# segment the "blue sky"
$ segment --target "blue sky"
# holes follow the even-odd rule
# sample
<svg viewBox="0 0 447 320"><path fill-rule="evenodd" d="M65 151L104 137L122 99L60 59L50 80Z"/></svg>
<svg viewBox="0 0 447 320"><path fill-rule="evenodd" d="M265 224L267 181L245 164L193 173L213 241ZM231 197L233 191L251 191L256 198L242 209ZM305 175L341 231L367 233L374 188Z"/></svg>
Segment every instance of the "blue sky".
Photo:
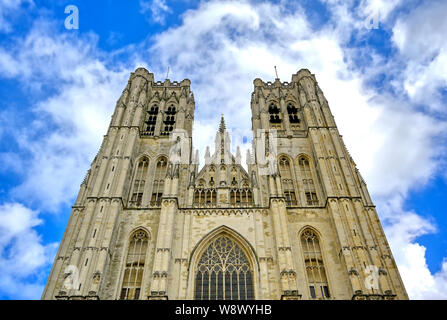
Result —
<svg viewBox="0 0 447 320"><path fill-rule="evenodd" d="M232 133L233 147L249 148L251 140L249 105L253 79L273 80L275 76L273 66L277 66L281 81L290 81L292 74L305 67L314 73L328 101L345 142L368 185L410 297L416 299L447 299L447 216L443 202L447 194L446 170L447 96L447 22L444 18L447 8L446 1L360 0L282 1L196 1L190 0L70 1L5 0L0 3L0 191L0 299L39 299L80 185L105 133L116 102L125 86L130 73L140 65L155 73L156 80L163 80L169 65L171 80L191 79L196 102L194 143L203 156L206 145L212 146L221 113L225 113L227 126ZM69 30L64 27L66 5L76 5L79 10L79 30ZM378 28L367 27L371 17Z"/></svg>

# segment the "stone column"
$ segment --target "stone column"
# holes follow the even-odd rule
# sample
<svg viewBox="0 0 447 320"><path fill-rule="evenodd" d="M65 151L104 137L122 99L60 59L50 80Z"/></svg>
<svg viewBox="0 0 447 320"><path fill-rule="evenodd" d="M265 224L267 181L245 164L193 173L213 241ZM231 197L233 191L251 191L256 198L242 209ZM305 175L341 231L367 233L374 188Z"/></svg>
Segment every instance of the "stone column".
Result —
<svg viewBox="0 0 447 320"><path fill-rule="evenodd" d="M338 205L337 200L333 199L329 199L329 207L332 219L336 232L341 250L342 256L346 266L350 281L353 292L353 295L357 293L362 291L362 288L359 277L360 276L359 272L356 267L355 262L352 256L351 249L352 246L346 233L346 228L343 221Z"/></svg>
<svg viewBox="0 0 447 320"><path fill-rule="evenodd" d="M260 277L260 292L262 295L261 297L257 297L257 299L274 299L271 295L270 281L269 277L268 268L268 260L273 258L267 256L265 246L266 246L265 241L263 219L263 215L261 211L256 210L253 212L254 228L255 232L257 253L259 257Z"/></svg>

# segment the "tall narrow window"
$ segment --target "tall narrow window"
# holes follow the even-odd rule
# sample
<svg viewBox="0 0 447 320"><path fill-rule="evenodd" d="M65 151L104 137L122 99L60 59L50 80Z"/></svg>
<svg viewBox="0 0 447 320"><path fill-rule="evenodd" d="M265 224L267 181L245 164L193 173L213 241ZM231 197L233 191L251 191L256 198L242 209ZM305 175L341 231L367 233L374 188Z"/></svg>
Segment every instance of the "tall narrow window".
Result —
<svg viewBox="0 0 447 320"><path fill-rule="evenodd" d="M164 156L157 161L156 168L154 175L154 180L153 184L151 201L151 205L160 205L162 194L163 196L164 182L167 166L167 160Z"/></svg>
<svg viewBox="0 0 447 320"><path fill-rule="evenodd" d="M298 116L298 109L291 103L290 102L287 106L287 109L289 118L289 122L292 130L297 129L299 128L300 124L300 120Z"/></svg>
<svg viewBox="0 0 447 320"><path fill-rule="evenodd" d="M130 201L131 206L141 206L141 202L143 197L145 182L147 176L149 161L148 159L144 157L138 163L135 174L134 179L132 194Z"/></svg>
<svg viewBox="0 0 447 320"><path fill-rule="evenodd" d="M295 205L297 204L296 200L294 184L293 185L292 173L289 160L285 157L281 157L279 160L280 175L281 175L283 191L284 195L286 199L286 205L290 206Z"/></svg>
<svg viewBox="0 0 447 320"><path fill-rule="evenodd" d="M253 200L252 191L248 189L244 189L244 193L246 197L246 204L247 206L251 206L253 204Z"/></svg>
<svg viewBox="0 0 447 320"><path fill-rule="evenodd" d="M230 203L231 205L235 205L237 202L238 193L238 189L237 188L233 188L231 189L230 190Z"/></svg>
<svg viewBox="0 0 447 320"><path fill-rule="evenodd" d="M211 207L215 206L216 205L217 197L217 193L215 189L209 189L209 200L207 197L207 205Z"/></svg>
<svg viewBox="0 0 447 320"><path fill-rule="evenodd" d="M200 207L204 204L203 189L195 189L194 194L194 206L196 207Z"/></svg>
<svg viewBox="0 0 447 320"><path fill-rule="evenodd" d="M156 123L158 112L159 110L158 105L154 105L146 112L148 113L147 117L147 121L145 122L146 126L146 129L144 133L145 135L154 136Z"/></svg>
<svg viewBox="0 0 447 320"><path fill-rule="evenodd" d="M125 300L140 299L140 294L145 263L149 237L145 231L139 230L133 234L130 240L128 252L127 256L121 292L120 299Z"/></svg>
<svg viewBox="0 0 447 320"><path fill-rule="evenodd" d="M301 242L303 253L309 288L309 294L312 299L323 299L330 298L329 288L324 265L319 241L318 237L314 231L310 229L306 229L301 236Z"/></svg>
<svg viewBox="0 0 447 320"><path fill-rule="evenodd" d="M214 240L204 252L198 263L197 270L195 276L195 300L249 300L254 299L253 272L248 259L244 251L229 237L225 235L221 235Z"/></svg>
<svg viewBox="0 0 447 320"><path fill-rule="evenodd" d="M318 205L319 201L318 200L317 193L315 187L311 170L309 161L306 157L302 156L299 159L300 176L302 179L305 196L306 201L307 205L312 205L310 206Z"/></svg>
<svg viewBox="0 0 447 320"><path fill-rule="evenodd" d="M161 135L167 136L168 135L173 131L175 125L176 117L176 112L177 114L176 108L174 105L170 105L165 112L165 114L163 122L163 129L161 133Z"/></svg>
<svg viewBox="0 0 447 320"><path fill-rule="evenodd" d="M268 113L269 111L269 119L271 127L272 128L278 129L282 129L282 120L280 114L280 110L277 105L276 105L273 103L269 105Z"/></svg>

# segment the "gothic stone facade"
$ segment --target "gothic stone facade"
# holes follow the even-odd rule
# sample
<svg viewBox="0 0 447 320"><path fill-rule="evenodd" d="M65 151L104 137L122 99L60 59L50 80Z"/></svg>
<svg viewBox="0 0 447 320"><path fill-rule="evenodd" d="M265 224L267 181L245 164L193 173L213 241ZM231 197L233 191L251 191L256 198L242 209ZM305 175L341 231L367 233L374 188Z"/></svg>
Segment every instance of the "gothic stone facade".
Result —
<svg viewBox="0 0 447 320"><path fill-rule="evenodd" d="M223 118L217 131L213 156L207 148L204 166L199 170L198 154L192 151L192 133L195 104L189 81L154 81L154 75L139 67L131 76L116 106L107 134L82 184L41 299L404 299L408 297L365 183L343 143L326 100L313 74L304 68L293 75L291 82L265 82L255 78L251 102L253 138L253 152L247 152L247 170L242 166L239 148L235 156L231 153L230 140Z"/></svg>

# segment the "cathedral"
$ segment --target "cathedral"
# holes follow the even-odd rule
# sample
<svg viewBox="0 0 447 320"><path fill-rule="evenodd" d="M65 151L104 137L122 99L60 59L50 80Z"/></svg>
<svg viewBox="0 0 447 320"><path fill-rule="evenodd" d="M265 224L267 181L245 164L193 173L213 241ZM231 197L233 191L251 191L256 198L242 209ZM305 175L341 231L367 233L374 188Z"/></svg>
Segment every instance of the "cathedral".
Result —
<svg viewBox="0 0 447 320"><path fill-rule="evenodd" d="M216 127L214 154L207 148L203 166L199 166L199 154L193 150L192 135L195 103L189 80L175 81L154 81L154 74L141 67L133 72L116 106L103 142L82 183L41 299L168 300L323 300L409 299L366 185L344 144L327 101L314 76L305 68L292 75L291 82L255 80L251 98L252 148L246 153L246 163L242 164L240 148L232 154L230 137L223 115Z"/></svg>

